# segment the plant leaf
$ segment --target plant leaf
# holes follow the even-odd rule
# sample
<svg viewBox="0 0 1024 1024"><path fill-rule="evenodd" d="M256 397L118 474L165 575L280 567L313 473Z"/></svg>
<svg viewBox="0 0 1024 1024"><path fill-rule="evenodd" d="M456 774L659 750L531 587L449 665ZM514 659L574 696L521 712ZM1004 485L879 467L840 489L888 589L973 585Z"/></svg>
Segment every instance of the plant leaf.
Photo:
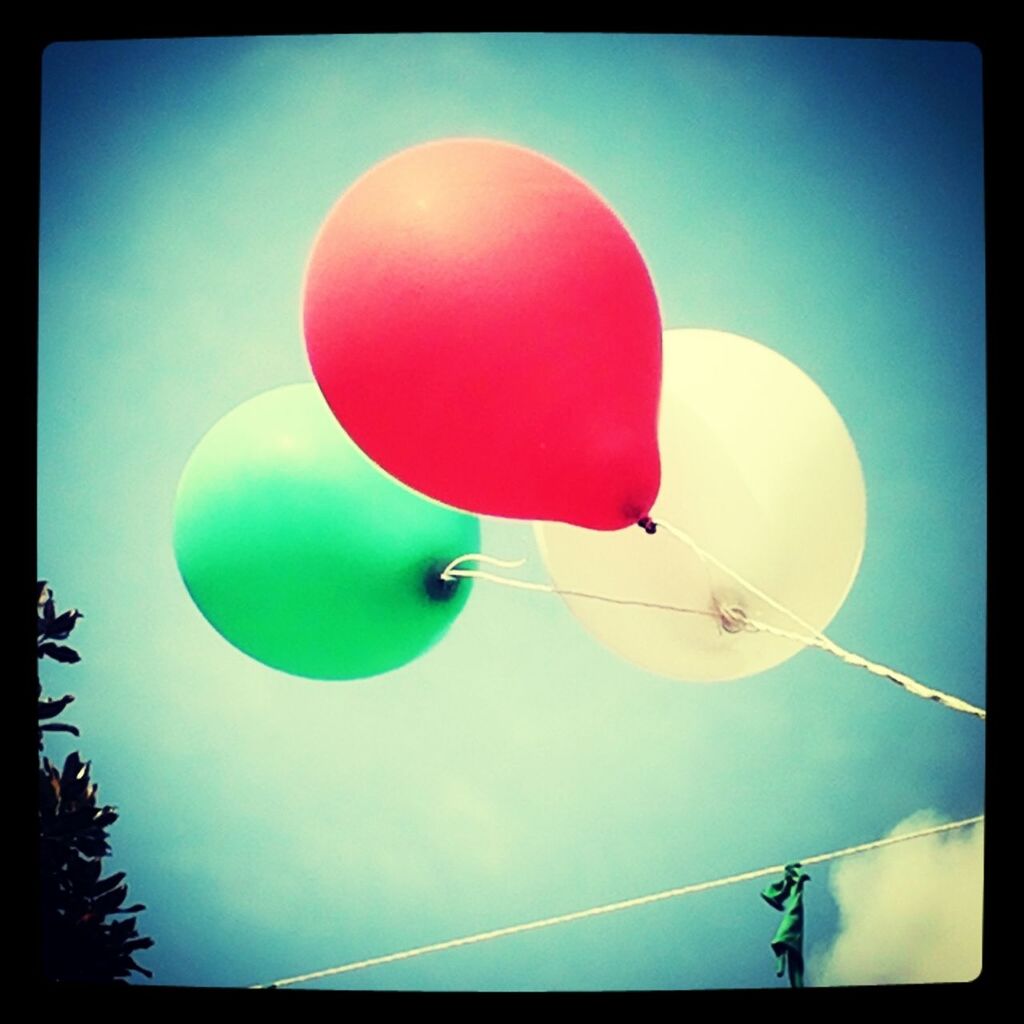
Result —
<svg viewBox="0 0 1024 1024"><path fill-rule="evenodd" d="M71 851L72 856L69 861L69 869L77 884L86 889L92 889L97 883L102 870L102 865L100 861L87 859L76 851Z"/></svg>
<svg viewBox="0 0 1024 1024"><path fill-rule="evenodd" d="M125 877L125 872L121 871L114 874L104 879L98 880L94 886L94 893L98 895L118 885Z"/></svg>
<svg viewBox="0 0 1024 1024"><path fill-rule="evenodd" d="M110 847L103 837L90 834L79 834L70 840L84 856L91 858L99 858L111 855Z"/></svg>
<svg viewBox="0 0 1024 1024"><path fill-rule="evenodd" d="M61 785L65 788L70 788L75 780L88 774L89 762L82 762L78 751L73 751L66 757L61 776Z"/></svg>
<svg viewBox="0 0 1024 1024"><path fill-rule="evenodd" d="M78 728L72 725L65 723L49 723L44 725L40 726L40 731L61 731L70 733L77 737L81 735Z"/></svg>
<svg viewBox="0 0 1024 1024"><path fill-rule="evenodd" d="M47 699L38 701L38 718L43 719L53 718L63 711L65 707L75 699L73 695L67 695L58 699Z"/></svg>
<svg viewBox="0 0 1024 1024"><path fill-rule="evenodd" d="M81 660L80 656L77 651L70 647L50 642L46 642L38 646L37 651L39 658L48 656L60 662L67 663L75 663Z"/></svg>
<svg viewBox="0 0 1024 1024"><path fill-rule="evenodd" d="M78 619L84 616L76 609L72 609L61 614L51 623L46 626L45 633L51 640L65 640L74 628Z"/></svg>
<svg viewBox="0 0 1024 1024"><path fill-rule="evenodd" d="M130 956L126 959L133 969L149 978L153 978L153 974L151 971L144 968L139 965Z"/></svg>
<svg viewBox="0 0 1024 1024"><path fill-rule="evenodd" d="M93 826L100 828L105 828L114 823L118 819L118 815L111 807L106 807L93 813Z"/></svg>
<svg viewBox="0 0 1024 1024"><path fill-rule="evenodd" d="M104 915L115 912L126 897L128 889L127 885L120 885L108 892L94 899L91 909L94 913Z"/></svg>

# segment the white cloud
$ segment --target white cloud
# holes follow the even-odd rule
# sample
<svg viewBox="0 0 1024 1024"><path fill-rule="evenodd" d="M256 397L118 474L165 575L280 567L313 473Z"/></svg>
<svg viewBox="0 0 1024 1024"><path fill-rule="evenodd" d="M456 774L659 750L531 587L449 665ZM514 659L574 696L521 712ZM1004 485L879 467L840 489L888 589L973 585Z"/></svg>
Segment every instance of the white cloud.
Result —
<svg viewBox="0 0 1024 1024"><path fill-rule="evenodd" d="M830 947L813 955L808 966L809 985L862 985L970 981L979 975L982 958L983 824L968 828L917 839L839 861L832 869L830 886L840 910L839 931ZM917 812L895 826L890 835L919 830L944 821L934 811Z"/></svg>

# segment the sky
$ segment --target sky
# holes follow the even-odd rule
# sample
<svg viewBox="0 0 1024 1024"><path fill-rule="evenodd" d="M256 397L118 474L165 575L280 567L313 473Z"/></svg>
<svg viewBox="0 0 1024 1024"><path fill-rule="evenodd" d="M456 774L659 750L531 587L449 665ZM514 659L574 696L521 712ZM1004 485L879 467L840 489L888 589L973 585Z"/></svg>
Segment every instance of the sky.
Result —
<svg viewBox="0 0 1024 1024"><path fill-rule="evenodd" d="M160 986L237 988L799 859L984 811L984 725L811 649L747 679L702 686L653 675L599 645L557 597L478 582L450 632L425 655L386 675L344 682L307 681L260 665L220 638L189 599L171 545L175 489L192 450L218 420L252 396L312 379L301 328L301 281L316 232L339 195L375 163L413 144L460 135L506 140L544 153L586 179L626 223L649 267L665 328L703 327L749 337L784 355L817 382L843 418L861 461L867 496L866 544L858 576L828 632L841 645L980 706L985 706L987 507L981 53L969 43L691 36L428 34L72 42L49 46L42 61L39 353L38 571L62 608L79 607L78 665L43 664L44 691L78 696L65 716L82 734L47 738L51 758L79 749L120 818L111 830L111 870L124 870L151 948L138 956ZM479 991L764 989L782 987L769 946L778 921L752 882L309 983L306 988ZM970 979L981 961L976 923L981 876L979 829L811 868L806 894L807 984L817 986ZM527 559L519 578L548 580L529 522L483 518L481 550L501 559ZM945 898L961 913L935 912Z"/></svg>

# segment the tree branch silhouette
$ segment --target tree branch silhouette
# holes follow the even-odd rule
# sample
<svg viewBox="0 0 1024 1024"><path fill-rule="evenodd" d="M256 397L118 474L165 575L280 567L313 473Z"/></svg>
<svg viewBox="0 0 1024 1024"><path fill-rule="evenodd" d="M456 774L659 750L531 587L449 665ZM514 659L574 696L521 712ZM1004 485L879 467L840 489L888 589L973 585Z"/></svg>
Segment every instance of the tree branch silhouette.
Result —
<svg viewBox="0 0 1024 1024"><path fill-rule="evenodd" d="M39 764L39 849L43 974L52 981L126 983L133 971L152 978L152 972L136 963L132 954L153 945L153 939L139 936L136 926L135 914L146 908L141 904L125 906L128 891L123 871L102 878L102 858L110 854L107 830L119 817L114 807L98 803L98 788L90 776L91 764L74 751L66 757L62 770L42 755ZM76 608L56 614L53 593L45 581L37 583L37 656L70 665L81 658L76 649L59 642L67 639L82 615ZM79 736L79 730L73 725L54 721L75 698L70 694L54 699L43 697L41 680L37 677L40 754L44 746L44 732L64 731Z"/></svg>

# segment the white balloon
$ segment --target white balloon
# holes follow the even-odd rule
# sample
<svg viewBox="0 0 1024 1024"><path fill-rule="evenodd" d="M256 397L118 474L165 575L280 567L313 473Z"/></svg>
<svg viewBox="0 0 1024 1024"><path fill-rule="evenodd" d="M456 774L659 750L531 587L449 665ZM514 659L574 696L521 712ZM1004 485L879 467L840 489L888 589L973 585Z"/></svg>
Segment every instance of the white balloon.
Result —
<svg viewBox="0 0 1024 1024"><path fill-rule="evenodd" d="M853 442L839 414L821 389L793 363L761 344L733 334L703 328L665 331L659 433L663 483L650 517L684 531L707 553L820 632L844 602L861 563L866 529L866 501L863 475ZM557 588L712 612L733 605L753 619L793 632L806 632L790 618L660 528L654 537L637 528L604 533L553 522L534 525L544 561ZM714 682L747 676L779 664L802 649L799 643L763 633L729 632L720 618L613 604L569 596L563 599L596 639L631 662L664 676L692 682Z"/></svg>

